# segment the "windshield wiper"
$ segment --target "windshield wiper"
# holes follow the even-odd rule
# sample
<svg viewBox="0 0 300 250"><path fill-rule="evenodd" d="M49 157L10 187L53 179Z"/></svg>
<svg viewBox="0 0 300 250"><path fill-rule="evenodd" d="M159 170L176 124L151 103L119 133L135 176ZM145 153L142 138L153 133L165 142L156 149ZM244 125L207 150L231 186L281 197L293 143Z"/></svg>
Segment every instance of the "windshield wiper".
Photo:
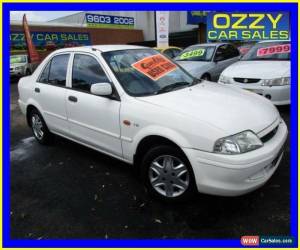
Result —
<svg viewBox="0 0 300 250"><path fill-rule="evenodd" d="M157 91L155 94L159 94L171 91L180 87L186 86L187 85L191 85L191 83L187 82L177 82L172 84L171 84L164 87Z"/></svg>
<svg viewBox="0 0 300 250"><path fill-rule="evenodd" d="M195 85L202 82L203 80L202 79L194 78L192 83L189 85Z"/></svg>

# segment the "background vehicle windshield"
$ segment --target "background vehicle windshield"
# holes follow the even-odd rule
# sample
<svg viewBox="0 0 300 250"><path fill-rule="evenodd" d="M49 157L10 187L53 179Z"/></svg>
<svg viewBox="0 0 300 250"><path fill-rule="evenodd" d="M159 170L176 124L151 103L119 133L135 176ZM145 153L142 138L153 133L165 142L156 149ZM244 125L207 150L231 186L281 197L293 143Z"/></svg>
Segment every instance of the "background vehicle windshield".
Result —
<svg viewBox="0 0 300 250"><path fill-rule="evenodd" d="M175 59L177 61L211 61L215 50L215 47L213 46L191 46L182 51Z"/></svg>
<svg viewBox="0 0 300 250"><path fill-rule="evenodd" d="M10 64L19 63L26 63L26 56L24 55L12 55L14 56L10 56Z"/></svg>
<svg viewBox="0 0 300 250"><path fill-rule="evenodd" d="M290 60L290 42L288 41L283 42L277 41L279 42L270 42L258 43L251 48L242 58L241 60L245 61L252 60Z"/></svg>
<svg viewBox="0 0 300 250"><path fill-rule="evenodd" d="M108 63L124 89L127 93L133 96L141 96L158 94L162 89L172 85L179 87L179 85L183 87L193 83L195 79L173 62L153 49L132 49L130 50L125 50L106 52L102 54L107 63ZM147 59L148 58L152 59L155 54L158 61L162 60L163 64L158 62L156 67L156 62L151 65ZM151 77L145 73L150 67L152 72L154 72L155 77ZM164 64L171 66L168 70L165 70L158 65ZM132 64L146 68L140 70Z"/></svg>

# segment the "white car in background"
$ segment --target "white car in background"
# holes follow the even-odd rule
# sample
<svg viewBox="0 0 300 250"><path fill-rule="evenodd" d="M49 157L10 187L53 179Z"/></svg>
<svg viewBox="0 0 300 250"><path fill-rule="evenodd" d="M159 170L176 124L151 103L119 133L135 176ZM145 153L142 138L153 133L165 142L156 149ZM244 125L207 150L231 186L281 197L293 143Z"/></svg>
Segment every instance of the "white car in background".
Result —
<svg viewBox="0 0 300 250"><path fill-rule="evenodd" d="M24 54L19 54L21 55L11 55L10 58L10 77L21 77L26 75L30 75L34 71L37 66L37 64L35 63L30 63L28 55Z"/></svg>
<svg viewBox="0 0 300 250"><path fill-rule="evenodd" d="M287 135L287 128L274 105L264 98L240 89L196 79L172 61L155 50L143 47L124 45L104 45L89 47L80 47L57 50L49 55L31 76L21 78L18 85L19 95L19 104L37 141L44 145L51 140L54 133L138 167L149 191L158 197L168 200L179 200L186 199L196 190L204 193L229 196L240 195L251 191L263 185L273 174L279 165L283 155L283 148Z"/></svg>
<svg viewBox="0 0 300 250"><path fill-rule="evenodd" d="M234 85L261 95L272 101L276 105L286 105L290 104L290 77L291 73L290 66L290 41L262 41L253 46L241 59L240 61L230 66L223 71L219 79L219 83Z"/></svg>
<svg viewBox="0 0 300 250"><path fill-rule="evenodd" d="M227 67L239 60L240 54L237 48L233 45L229 43L207 43L205 44L199 44L190 46L181 52L178 56L174 58L178 64L195 77L199 79L211 80L212 81L217 81L222 71Z"/></svg>

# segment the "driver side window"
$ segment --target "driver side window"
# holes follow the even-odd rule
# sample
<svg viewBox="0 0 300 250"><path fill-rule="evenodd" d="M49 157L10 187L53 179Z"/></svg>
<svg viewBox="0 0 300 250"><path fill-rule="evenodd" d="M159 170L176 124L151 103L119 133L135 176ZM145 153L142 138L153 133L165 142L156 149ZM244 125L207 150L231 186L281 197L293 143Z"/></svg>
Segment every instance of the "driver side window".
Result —
<svg viewBox="0 0 300 250"><path fill-rule="evenodd" d="M226 53L227 45L223 45L219 47L218 48L215 55L215 61L222 61L227 59L226 57Z"/></svg>
<svg viewBox="0 0 300 250"><path fill-rule="evenodd" d="M73 62L72 73L72 89L79 90L87 92L90 92L91 85L97 83L105 82L109 82L109 80L106 75L102 68L96 59L91 56L82 54L75 54Z"/></svg>

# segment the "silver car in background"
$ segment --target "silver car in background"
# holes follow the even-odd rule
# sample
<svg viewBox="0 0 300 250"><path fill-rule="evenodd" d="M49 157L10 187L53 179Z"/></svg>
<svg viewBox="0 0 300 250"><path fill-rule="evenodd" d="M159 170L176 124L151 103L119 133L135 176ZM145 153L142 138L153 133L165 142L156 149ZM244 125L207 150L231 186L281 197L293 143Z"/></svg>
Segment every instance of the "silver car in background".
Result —
<svg viewBox="0 0 300 250"><path fill-rule="evenodd" d="M196 78L214 81L218 81L218 79L222 71L227 67L239 60L240 54L238 50L234 45L227 43L207 43L194 45L188 47L179 54L175 59L177 63Z"/></svg>

